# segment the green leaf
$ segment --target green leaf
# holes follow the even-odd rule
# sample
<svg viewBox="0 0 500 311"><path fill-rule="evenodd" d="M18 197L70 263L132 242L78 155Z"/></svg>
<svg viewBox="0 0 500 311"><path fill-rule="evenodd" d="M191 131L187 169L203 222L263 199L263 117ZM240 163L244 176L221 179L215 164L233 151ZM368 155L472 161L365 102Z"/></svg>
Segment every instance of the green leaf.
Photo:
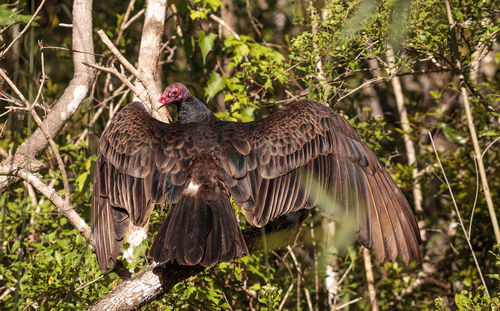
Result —
<svg viewBox="0 0 500 311"><path fill-rule="evenodd" d="M54 255L54 257L56 261L59 266L62 266L62 257L61 255L57 250Z"/></svg>
<svg viewBox="0 0 500 311"><path fill-rule="evenodd" d="M206 3L210 6L212 10L216 11L218 8L218 7L222 6L222 2L219 0L205 0Z"/></svg>
<svg viewBox="0 0 500 311"><path fill-rule="evenodd" d="M0 27L8 26L9 24L16 23L23 24L27 24L32 16L32 15L17 14L14 10L8 9L5 7L0 7ZM32 26L39 26L39 24L33 21ZM41 17L37 16L35 19L35 21L39 19Z"/></svg>
<svg viewBox="0 0 500 311"><path fill-rule="evenodd" d="M214 44L214 42L217 37L217 35L213 33L211 33L207 35L205 35L204 31L200 30L201 31L198 31L200 50L201 49L203 60L204 65L205 63L207 54L211 51Z"/></svg>
<svg viewBox="0 0 500 311"><path fill-rule="evenodd" d="M482 132L480 135L480 137L487 136L498 136L499 134L500 133L495 130L487 130L489 131Z"/></svg>
<svg viewBox="0 0 500 311"><path fill-rule="evenodd" d="M207 102L209 101L216 95L221 91L222 91L225 85L227 78L228 77L221 77L218 73L214 72L213 72L212 73L205 89L205 93L207 96Z"/></svg>
<svg viewBox="0 0 500 311"><path fill-rule="evenodd" d="M13 244L11 250L12 253L16 252L16 251L20 246L20 240L15 240Z"/></svg>
<svg viewBox="0 0 500 311"><path fill-rule="evenodd" d="M78 192L81 192L84 186L88 176L88 172L84 172L76 178L76 182L78 185Z"/></svg>
<svg viewBox="0 0 500 311"><path fill-rule="evenodd" d="M203 11L194 11L194 10L190 12L190 16L191 20L202 19L206 19L207 15L207 12Z"/></svg>

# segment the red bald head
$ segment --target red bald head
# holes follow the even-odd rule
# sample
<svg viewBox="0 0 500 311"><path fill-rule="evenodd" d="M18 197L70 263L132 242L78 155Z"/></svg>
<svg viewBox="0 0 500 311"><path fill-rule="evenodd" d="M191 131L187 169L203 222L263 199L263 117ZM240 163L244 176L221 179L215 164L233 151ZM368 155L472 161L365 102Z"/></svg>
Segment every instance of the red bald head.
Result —
<svg viewBox="0 0 500 311"><path fill-rule="evenodd" d="M181 83L177 82L175 82L167 87L160 98L159 103L163 106L170 104L176 104L176 105L186 100L191 96L186 86Z"/></svg>

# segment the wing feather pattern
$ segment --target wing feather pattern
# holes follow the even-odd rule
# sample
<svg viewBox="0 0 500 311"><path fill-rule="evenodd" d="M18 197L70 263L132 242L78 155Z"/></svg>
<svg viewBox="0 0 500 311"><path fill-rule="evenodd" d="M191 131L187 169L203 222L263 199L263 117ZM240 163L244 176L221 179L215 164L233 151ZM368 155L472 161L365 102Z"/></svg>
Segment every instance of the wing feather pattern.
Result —
<svg viewBox="0 0 500 311"><path fill-rule="evenodd" d="M380 262L387 258L394 260L399 256L406 264L411 259L419 261L418 245L420 241L420 234L409 205L400 190L373 153L346 120L328 108L314 101L304 100L292 104L267 118L255 122L243 123L224 122L221 139L220 165L224 172L224 179L236 203L242 207L246 218L252 225L262 226L277 217L302 208L310 208L316 205L321 189L313 186L312 172L321 187L332 196L342 214L353 213L358 221L358 230L357 237L360 243L367 247L374 249L376 259Z"/></svg>
<svg viewBox="0 0 500 311"><path fill-rule="evenodd" d="M186 180L184 167L189 160L188 152L193 146L183 126L161 123L150 116L141 103L133 102L125 107L117 114L108 128L102 134L98 151L94 180L93 206L92 211L93 237L99 264L102 269L108 269L113 267L114 261L122 252L122 242L130 224L137 226L144 226L148 221L154 202L176 203L179 199Z"/></svg>

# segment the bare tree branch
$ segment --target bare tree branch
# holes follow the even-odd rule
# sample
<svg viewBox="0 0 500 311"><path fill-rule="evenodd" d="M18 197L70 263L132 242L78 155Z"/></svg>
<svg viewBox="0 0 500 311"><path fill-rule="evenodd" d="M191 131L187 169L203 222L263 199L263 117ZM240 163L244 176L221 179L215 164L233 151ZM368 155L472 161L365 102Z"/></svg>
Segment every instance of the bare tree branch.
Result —
<svg viewBox="0 0 500 311"><path fill-rule="evenodd" d="M68 86L62 95L52 108L43 123L48 125L48 133L50 137L54 138L71 118L87 94L94 78L95 74L95 69L88 67L83 64L84 61L94 63L95 61L92 37L92 0L74 0L73 7L73 49L74 75ZM33 161L44 150L48 147L49 143L41 129L42 128L38 128L18 149L15 154L2 162L2 165L10 165L24 167L28 160ZM12 183L20 179L10 176L2 176L0 179L0 191L4 191Z"/></svg>
<svg viewBox="0 0 500 311"><path fill-rule="evenodd" d="M363 256L366 274L368 288L368 292L370 305L370 310L373 311L378 311L379 309L376 293L374 277L372 266L371 255L369 249L363 247Z"/></svg>
<svg viewBox="0 0 500 311"><path fill-rule="evenodd" d="M458 70L460 71L459 78L462 83L460 87L461 93L463 100L463 104L471 137L478 166L484 193L497 244L500 244L500 230L492 197L488 183L480 146L474 123L471 106L467 90L463 84L467 80L463 72L462 64L458 56L459 54L457 39L455 31L455 23L449 1L445 0L445 4L449 25L450 26L451 40L450 48L454 57ZM473 61L473 67L478 66L480 59L477 55Z"/></svg>
<svg viewBox="0 0 500 311"><path fill-rule="evenodd" d="M30 27L36 18L46 1L47 0L42 0L42 1L28 22L23 29L4 50L0 52L0 59L3 59L6 54L9 50L23 35Z"/></svg>
<svg viewBox="0 0 500 311"><path fill-rule="evenodd" d="M85 222L76 212L71 204L63 199L59 193L54 188L50 187L43 183L37 175L22 168L14 166L0 165L0 175L17 176L15 177L21 178L31 184L35 189L48 198L61 214L64 215L87 240L91 241L91 229Z"/></svg>
<svg viewBox="0 0 500 311"><path fill-rule="evenodd" d="M408 162L408 166L413 166L412 173L412 178L414 183L412 187L414 205L416 213L421 214L423 213L423 206L422 208L423 197L421 184L418 180L419 173L417 165L417 160L415 147L414 143L411 139L410 134L411 126L408 115L408 112L404 103L404 96L403 91L399 77L395 75L396 71L395 66L395 59L392 47L388 43L386 51L386 57L388 66L387 70L388 74L392 76L391 80L398 111L403 132L403 136Z"/></svg>
<svg viewBox="0 0 500 311"><path fill-rule="evenodd" d="M93 311L100 310L119 310L123 311L128 310L134 310L160 297L164 294L170 291L173 286L179 282L197 274L207 269L202 266L181 266L177 264L161 264L153 263L134 277L129 280L123 282L96 305L89 309ZM267 241L271 240L275 242L271 246L274 248L283 246L292 243L301 224L308 214L307 210L302 210L280 217L265 226L266 237ZM250 253L263 249L262 227L242 230ZM279 237L273 238L274 234L279 235Z"/></svg>
<svg viewBox="0 0 500 311"><path fill-rule="evenodd" d="M135 84L135 87L131 85L123 75L119 73L116 69L103 67L96 64L89 63L85 63L85 65L93 67L114 74L134 92L140 101L144 103L146 107L154 117L164 122L169 123L171 118L166 109L164 111L166 116L159 113L156 103L158 102L159 92L156 87L156 83L154 80L154 75L148 74L143 70L138 70L120 53L102 29L98 30L98 34L103 42L125 68L133 74L138 80ZM159 54L159 46L156 53Z"/></svg>
<svg viewBox="0 0 500 311"><path fill-rule="evenodd" d="M136 89L140 92L148 91L148 95L150 102L145 103L148 108L152 113L153 117L168 123L170 118L166 109L158 110L157 104L160 93L161 81L155 81L157 66L160 56L160 51L165 20L167 3L167 0L146 0L146 6L145 19L141 39L138 61L138 71L145 81L141 80L142 84L136 83ZM165 112L167 115L159 113L161 111ZM156 82L160 82L159 86Z"/></svg>
<svg viewBox="0 0 500 311"><path fill-rule="evenodd" d="M142 93L139 93L129 80L129 79L116 70L118 69L111 67L106 67L93 63L84 62L85 65L91 67L95 68L102 71L110 73L114 75L118 78L133 92L138 96L141 100L145 98Z"/></svg>
<svg viewBox="0 0 500 311"><path fill-rule="evenodd" d="M2 77L9 85L24 103L30 112L33 118L39 127L42 131L48 141L50 146L53 151L60 169L61 174L65 191L65 199L67 203L69 203L70 197L70 189L65 167L64 163L61 157L57 146L53 140L50 136L48 132L48 126L44 124L34 109L34 105L29 103L29 102L23 95L2 69L0 69L0 74ZM37 102L44 84L46 77L43 73L42 77L42 81L39 90L39 92L34 102Z"/></svg>
<svg viewBox="0 0 500 311"><path fill-rule="evenodd" d="M224 20L217 16L213 14L210 14L209 17L213 20L218 23L229 31L237 40L241 40L241 38Z"/></svg>
<svg viewBox="0 0 500 311"><path fill-rule="evenodd" d="M450 194L455 210L457 216L464 235L465 237L473 258L480 278L483 285L485 289L486 294L490 297L489 292L483 276L481 268L478 262L468 234L464 224L457 204L450 184L449 183L446 173L442 164L433 139L431 133L428 134L430 138L432 147L444 178L446 184Z"/></svg>

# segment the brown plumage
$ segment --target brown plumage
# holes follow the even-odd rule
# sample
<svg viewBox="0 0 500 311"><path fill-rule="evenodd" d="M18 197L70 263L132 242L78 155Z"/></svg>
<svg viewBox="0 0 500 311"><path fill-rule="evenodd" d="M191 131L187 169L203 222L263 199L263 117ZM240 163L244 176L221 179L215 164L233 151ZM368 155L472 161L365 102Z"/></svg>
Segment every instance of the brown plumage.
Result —
<svg viewBox="0 0 500 311"><path fill-rule="evenodd" d="M248 222L255 226L263 226L276 217L304 208L311 208L316 205L320 188L311 186L313 177L330 193L341 211L355 214L358 222L357 240L363 245L374 250L376 259L380 262L387 258L394 261L398 256L406 263L411 259L419 261L420 234L411 209L403 194L373 153L347 121L329 108L310 100L299 100L265 119L247 123L240 123L220 121L180 83L175 83L166 89L160 101L164 104L175 104L178 108L178 123L166 124L152 118L141 103L133 102L119 112L101 136L94 178L93 217L93 234L99 266L103 269L111 268L116 258L122 251L122 240L130 222L139 227L147 224L153 203L173 203L173 208L168 212L151 248L150 255L159 262L176 260L179 264L190 265L200 264L208 267L246 255L248 251L230 202L230 195L243 211Z"/></svg>

